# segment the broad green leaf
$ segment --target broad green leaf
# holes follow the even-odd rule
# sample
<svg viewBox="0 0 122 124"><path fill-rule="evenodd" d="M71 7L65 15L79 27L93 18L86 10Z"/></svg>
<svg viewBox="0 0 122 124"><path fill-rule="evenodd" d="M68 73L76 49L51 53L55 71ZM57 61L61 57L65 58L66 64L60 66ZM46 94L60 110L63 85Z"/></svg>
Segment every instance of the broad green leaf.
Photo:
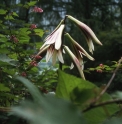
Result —
<svg viewBox="0 0 122 124"><path fill-rule="evenodd" d="M58 72L59 75L58 84L56 91L56 95L59 97L66 99L71 100L83 110L86 106L87 108L88 106L95 97L99 94L100 90L97 86L92 83L88 81L86 81L71 75L65 73L60 70ZM117 111L118 111L118 106L115 104L110 104L112 105L107 105L105 106L92 109L84 113L85 118L87 119L89 123L87 124L97 124L102 122ZM99 101L99 102L104 101L112 99L111 98L106 92ZM84 105L84 104L88 104L85 106Z"/></svg>
<svg viewBox="0 0 122 124"><path fill-rule="evenodd" d="M37 101L41 98L41 95L37 88L27 79L22 77L17 76L19 77L14 78L20 81L26 86L33 97L34 100ZM42 97L42 99L43 99L43 98Z"/></svg>
<svg viewBox="0 0 122 124"><path fill-rule="evenodd" d="M85 89L88 88L86 89L93 88L96 86L94 84L90 83L91 84L85 83L87 82L83 80L74 76L67 74L60 70L58 72L59 76L57 90L56 89L56 94L58 97L62 97L66 99L70 99L71 92L75 89L75 88L80 87L83 89Z"/></svg>
<svg viewBox="0 0 122 124"><path fill-rule="evenodd" d="M10 89L3 84L0 84L0 92L3 91L3 92L10 91Z"/></svg>
<svg viewBox="0 0 122 124"><path fill-rule="evenodd" d="M0 15L2 15L6 14L7 10L1 9L0 10Z"/></svg>
<svg viewBox="0 0 122 124"><path fill-rule="evenodd" d="M86 124L85 120L82 115L80 111L74 105L68 101L67 101L60 99L57 98L53 95L46 95L43 97L35 86L30 81L26 79L21 77L17 77L16 79L20 81L28 88L30 93L32 94L33 98L33 99L37 99L39 101L31 102L27 101L21 104L20 105L22 106L14 107L12 109L15 115L18 115L25 118L31 122L31 124ZM37 104L40 103L42 104Z"/></svg>

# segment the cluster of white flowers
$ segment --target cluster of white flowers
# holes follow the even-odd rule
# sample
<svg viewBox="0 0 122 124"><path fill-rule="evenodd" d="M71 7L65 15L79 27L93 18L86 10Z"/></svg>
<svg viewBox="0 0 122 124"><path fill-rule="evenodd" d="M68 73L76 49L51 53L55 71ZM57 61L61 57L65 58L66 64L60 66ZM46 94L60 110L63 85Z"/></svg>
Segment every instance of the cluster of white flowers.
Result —
<svg viewBox="0 0 122 124"><path fill-rule="evenodd" d="M62 20L59 25L58 25L54 31L45 38L44 43L41 47L39 53L36 55L40 55L44 52L47 51L46 58L46 62L48 62L52 56L52 62L54 66L56 62L57 57L61 63L64 63L63 55L62 54L64 49L68 54L69 54L79 71L82 78L85 79L85 77L83 71L83 55L90 59L90 60L94 60L94 58L89 55L81 46L81 45L76 42L68 33L64 32L65 26L66 26L65 21L66 20ZM98 39L92 30L85 24L81 22L73 17L69 15L68 15L64 18L67 19L67 18L70 19L72 21L80 28L84 35L88 44L89 50L92 54L94 50L94 46L92 40L93 40L97 43L101 45L103 44L98 40ZM69 47L64 44L63 43L63 38L66 37L70 39L71 43L72 44L74 49L73 52L69 49Z"/></svg>

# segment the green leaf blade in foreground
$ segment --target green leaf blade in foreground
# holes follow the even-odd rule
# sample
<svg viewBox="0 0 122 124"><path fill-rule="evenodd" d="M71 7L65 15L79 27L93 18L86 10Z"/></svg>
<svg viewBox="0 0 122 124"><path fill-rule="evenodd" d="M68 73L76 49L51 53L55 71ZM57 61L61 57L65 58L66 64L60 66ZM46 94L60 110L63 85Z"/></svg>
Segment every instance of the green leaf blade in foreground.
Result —
<svg viewBox="0 0 122 124"><path fill-rule="evenodd" d="M16 66L17 65L17 61L14 60L10 58L5 54L0 54L0 62L2 66L2 64L5 65L9 65Z"/></svg>
<svg viewBox="0 0 122 124"><path fill-rule="evenodd" d="M90 104L95 97L100 93L100 89L95 85L92 83L88 81L83 80L74 76L67 74L60 70L59 69L59 74L58 83L56 91L56 94L58 97L70 100L79 107L79 109L83 110L90 105ZM109 104L111 105L107 105L100 107L95 108L88 111L84 112L84 115L89 124L98 124L103 122L108 118L114 114L114 113L118 111L119 108L118 107L116 104ZM106 101L111 99L112 98L108 95L110 94L105 93L101 98L99 101L100 102Z"/></svg>
<svg viewBox="0 0 122 124"><path fill-rule="evenodd" d="M23 77L19 76L18 76L14 79L16 79L24 84L28 89L32 96L35 101L37 101L41 98L41 94L40 93L36 87L37 86L33 86L35 85L33 84L27 79Z"/></svg>
<svg viewBox="0 0 122 124"><path fill-rule="evenodd" d="M34 99L38 99L38 103L37 101L26 101L21 103L20 106L16 107L12 107L12 110L13 114L17 115L21 117L23 117L28 120L31 124L87 124L84 118L81 113L71 102L67 101L57 98L53 95L50 95L50 94L42 96L39 92L37 88L28 80L22 77L16 77L16 79L20 81L27 87L33 98ZM42 104L37 104L40 103Z"/></svg>

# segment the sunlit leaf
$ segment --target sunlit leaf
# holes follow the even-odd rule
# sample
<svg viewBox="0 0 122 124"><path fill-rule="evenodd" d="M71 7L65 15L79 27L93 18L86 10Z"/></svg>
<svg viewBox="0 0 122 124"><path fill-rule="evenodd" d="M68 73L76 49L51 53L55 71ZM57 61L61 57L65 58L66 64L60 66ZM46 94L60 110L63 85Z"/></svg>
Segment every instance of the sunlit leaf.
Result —
<svg viewBox="0 0 122 124"><path fill-rule="evenodd" d="M72 75L67 74L60 70L58 72L59 76L57 89L56 90L56 94L57 96L65 99L72 100L74 103L75 104L81 108L81 110L82 110L87 107L91 103L92 99L93 99L100 93L100 89L95 85L92 83L88 81L83 80ZM97 124L102 122L107 119L107 118L119 110L118 106L115 104L110 104L105 106L92 109L84 113L85 118L87 119L89 123L87 124ZM112 99L106 92L101 98L99 101L99 102L108 100ZM88 105L86 106L82 105L85 103Z"/></svg>
<svg viewBox="0 0 122 124"><path fill-rule="evenodd" d="M0 10L0 15L2 15L6 14L7 10L1 9Z"/></svg>
<svg viewBox="0 0 122 124"><path fill-rule="evenodd" d="M15 16L19 17L17 13L15 12L13 12L12 15Z"/></svg>
<svg viewBox="0 0 122 124"><path fill-rule="evenodd" d="M35 102L27 102L27 101L21 104L21 106L15 107L12 108L13 113L16 115L18 115L25 118L31 122L31 124L66 124L86 124L85 120L82 115L81 113L74 105L67 101L60 99L57 98L53 95L47 95L43 97L39 92L35 86L29 81L28 80L21 77L17 77L16 79L17 79L23 83L29 90L32 95L34 100L37 99ZM40 103L42 104L39 104Z"/></svg>
<svg viewBox="0 0 122 124"><path fill-rule="evenodd" d="M34 31L36 34L37 35L41 37L43 36L44 32L42 29L34 29Z"/></svg>
<svg viewBox="0 0 122 124"><path fill-rule="evenodd" d="M14 20L13 16L9 15L8 15L4 18L7 20Z"/></svg>
<svg viewBox="0 0 122 124"><path fill-rule="evenodd" d="M37 2L38 1L33 1L26 3L30 6L34 6Z"/></svg>
<svg viewBox="0 0 122 124"><path fill-rule="evenodd" d="M3 92L7 91L10 91L10 89L3 84L0 84L0 91L5 91Z"/></svg>

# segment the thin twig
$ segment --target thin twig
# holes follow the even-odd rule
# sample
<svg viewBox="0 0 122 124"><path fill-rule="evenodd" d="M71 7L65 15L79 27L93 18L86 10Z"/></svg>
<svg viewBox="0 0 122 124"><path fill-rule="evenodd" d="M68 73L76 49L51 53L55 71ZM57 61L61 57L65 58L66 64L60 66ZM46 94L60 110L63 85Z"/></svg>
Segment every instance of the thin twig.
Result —
<svg viewBox="0 0 122 124"><path fill-rule="evenodd" d="M0 107L0 112L11 112L12 111L10 107Z"/></svg>
<svg viewBox="0 0 122 124"><path fill-rule="evenodd" d="M122 103L122 99L114 99L116 100L111 100L102 102L98 104L91 105L91 106L83 110L82 112L85 112L94 108L100 107L106 105L117 103Z"/></svg>
<svg viewBox="0 0 122 124"><path fill-rule="evenodd" d="M95 104L100 98L107 90L111 84L119 68L122 61L122 56L121 59L120 59L116 68L114 71L112 76L109 81L105 87L99 95L100 96L96 97L96 99L94 101Z"/></svg>
<svg viewBox="0 0 122 124"><path fill-rule="evenodd" d="M114 101L108 102L103 103L95 104L107 90L111 84L119 68L122 61L122 57L121 57L115 70L114 71L112 76L109 81L105 87L101 92L93 101L89 106L90 107L88 107L82 111L85 112L95 107L97 107L101 106L105 104L110 104L112 102L116 103ZM121 101L122 103L122 100Z"/></svg>

